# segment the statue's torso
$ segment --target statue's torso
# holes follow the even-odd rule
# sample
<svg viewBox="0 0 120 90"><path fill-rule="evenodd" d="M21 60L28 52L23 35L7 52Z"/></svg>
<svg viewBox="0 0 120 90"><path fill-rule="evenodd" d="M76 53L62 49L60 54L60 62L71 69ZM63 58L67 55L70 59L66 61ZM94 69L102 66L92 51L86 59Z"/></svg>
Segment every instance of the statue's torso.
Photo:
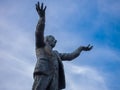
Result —
<svg viewBox="0 0 120 90"><path fill-rule="evenodd" d="M37 62L35 67L35 71L33 72L40 72L47 73L45 72L50 73L52 70L57 76L58 74L58 67L59 69L58 61L58 57L55 52L56 51L51 50L49 47L45 46L44 48L37 48L36 51Z"/></svg>
<svg viewBox="0 0 120 90"><path fill-rule="evenodd" d="M59 84L59 86L60 90L61 89L65 88L65 79L63 65L59 56L59 53L55 51L51 50L50 51L48 47L44 47L46 48L40 48L36 49L36 53L37 61L35 68L34 73L37 72L42 72L48 75L49 77L49 75L53 75L54 77L53 78L57 81L55 82ZM45 60L41 60L41 58L45 58Z"/></svg>

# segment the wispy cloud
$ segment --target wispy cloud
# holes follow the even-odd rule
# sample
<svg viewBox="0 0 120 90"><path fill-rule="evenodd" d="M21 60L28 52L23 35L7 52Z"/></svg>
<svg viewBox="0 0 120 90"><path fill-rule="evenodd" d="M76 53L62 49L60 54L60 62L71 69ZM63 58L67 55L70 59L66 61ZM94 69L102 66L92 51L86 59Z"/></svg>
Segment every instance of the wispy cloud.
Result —
<svg viewBox="0 0 120 90"><path fill-rule="evenodd" d="M5 6L2 7L0 11L2 11L1 14L2 16L0 18L1 19L0 26L0 46L0 60L1 66L2 68L0 69L1 73L0 78L0 85L1 83L0 89L3 90L30 90L32 87L33 80L32 78L32 74L34 67L35 62L34 45L33 43L34 37L33 40L29 32L27 33L26 34L25 28L20 27L15 21L10 18L10 16L15 14L19 11L17 11L17 6L14 7L14 3L13 6L9 6L9 4L5 4L7 5ZM31 62L34 62L32 65ZM5 7L7 8L5 9L4 7Z"/></svg>
<svg viewBox="0 0 120 90"><path fill-rule="evenodd" d="M46 18L46 22L45 35L50 34L54 35L58 41L57 45L55 49L59 50L61 52L71 52L75 49L80 45L94 44L94 49L90 52L83 52L79 58L72 62L66 63L65 61L65 69L67 84L67 90L114 90L114 88L109 88L110 85L114 87L113 83L117 82L116 76L117 78L120 74L116 66L119 65L119 51L117 51L107 43L109 38L105 35L103 36L108 40L104 42L103 43L103 39L99 40L93 35L100 34L103 32L108 33L108 30L101 30L101 26L103 28L109 29L109 16L106 20L104 15L112 16L118 19L120 14L119 11L119 0L114 1L102 0L91 0L91 2L88 0L79 0L71 1L73 0L59 1L54 0L50 1L45 1L45 3L48 7L47 6ZM30 90L32 86L33 81L32 74L36 61L34 49L35 48L34 43L34 32L35 26L37 22L37 14L34 9L35 9L34 4L38 1L20 1L17 3L13 0L11 2L7 2L1 5L0 6L0 16L1 14L0 21L1 19L0 26L0 61L1 65L0 72L1 70L0 81L0 85L1 83L0 90ZM109 32L110 35L115 35L111 32ZM113 71L109 70L112 66ZM109 78L112 76L114 78ZM119 87L116 88L119 89Z"/></svg>
<svg viewBox="0 0 120 90"><path fill-rule="evenodd" d="M69 64L71 63L67 64L65 62L66 67L67 79L67 84L68 82L67 86L68 86L67 90L108 90L105 79L105 77L101 75L103 75L102 73L104 72L99 72L95 69L91 67L83 66L77 66L73 64Z"/></svg>

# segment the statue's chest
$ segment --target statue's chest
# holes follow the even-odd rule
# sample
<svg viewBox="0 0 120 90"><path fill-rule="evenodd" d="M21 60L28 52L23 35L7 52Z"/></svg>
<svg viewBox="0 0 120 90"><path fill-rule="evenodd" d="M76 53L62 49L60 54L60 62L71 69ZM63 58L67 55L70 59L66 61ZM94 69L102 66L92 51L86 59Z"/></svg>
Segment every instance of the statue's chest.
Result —
<svg viewBox="0 0 120 90"><path fill-rule="evenodd" d="M54 68L57 69L58 69L58 58L54 51L53 50L52 55L49 59L51 63L52 62Z"/></svg>

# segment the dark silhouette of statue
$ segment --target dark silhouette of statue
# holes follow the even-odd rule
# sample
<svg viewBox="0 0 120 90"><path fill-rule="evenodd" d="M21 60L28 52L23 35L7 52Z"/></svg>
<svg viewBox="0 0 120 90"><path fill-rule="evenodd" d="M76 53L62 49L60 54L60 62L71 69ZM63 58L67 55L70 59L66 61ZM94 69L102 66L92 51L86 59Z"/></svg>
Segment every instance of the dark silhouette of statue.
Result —
<svg viewBox="0 0 120 90"><path fill-rule="evenodd" d="M34 71L34 81L33 85L32 90L59 90L64 89L66 85L65 84L65 78L63 65L62 61L70 61L74 59L79 56L82 51L89 51L91 50L93 46L87 45L89 46L81 46L77 48L74 52L70 53L60 53L57 51L53 50L53 49L55 46L57 41L54 36L50 35L49 35L45 37L44 36L45 20L45 15L46 5L44 8L43 3L40 6L39 1L36 5L36 9L39 16L40 17L37 25L35 34L36 42L36 52L37 62Z"/></svg>

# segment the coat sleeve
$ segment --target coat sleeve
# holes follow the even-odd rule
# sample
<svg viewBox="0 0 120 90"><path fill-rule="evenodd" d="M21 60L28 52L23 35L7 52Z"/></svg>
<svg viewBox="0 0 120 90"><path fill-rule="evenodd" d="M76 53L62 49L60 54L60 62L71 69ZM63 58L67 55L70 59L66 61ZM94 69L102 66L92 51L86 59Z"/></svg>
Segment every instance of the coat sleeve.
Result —
<svg viewBox="0 0 120 90"><path fill-rule="evenodd" d="M70 61L74 59L79 56L82 50L81 48L77 48L76 50L71 53L59 53L59 55L61 59L61 60L66 61Z"/></svg>
<svg viewBox="0 0 120 90"><path fill-rule="evenodd" d="M36 43L36 48L44 47L45 46L44 39L44 34L45 22L45 18L40 18L37 25L35 33L35 38L36 42L35 45Z"/></svg>

